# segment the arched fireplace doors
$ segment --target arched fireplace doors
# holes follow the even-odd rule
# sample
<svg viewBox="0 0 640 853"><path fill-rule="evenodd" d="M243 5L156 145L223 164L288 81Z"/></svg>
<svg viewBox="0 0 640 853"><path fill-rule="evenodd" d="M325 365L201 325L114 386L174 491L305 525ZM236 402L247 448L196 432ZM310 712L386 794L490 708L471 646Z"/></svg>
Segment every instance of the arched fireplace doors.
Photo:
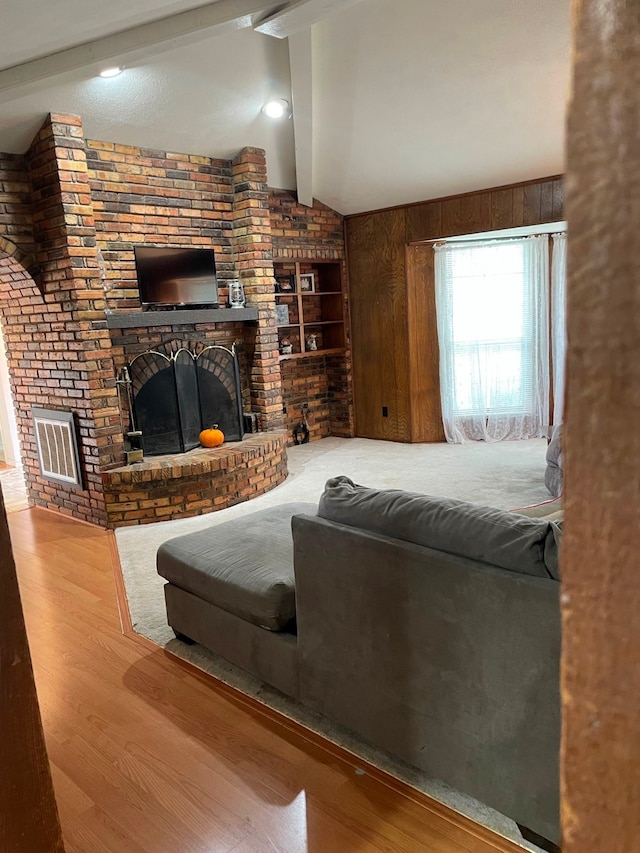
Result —
<svg viewBox="0 0 640 853"><path fill-rule="evenodd" d="M244 435L239 367L235 346L230 349L214 344L196 352L183 347L167 352L149 350L133 358L123 370L118 384L127 388L132 429L141 431L145 456L180 453L198 446L200 431L215 424L224 432L226 441L240 441Z"/></svg>

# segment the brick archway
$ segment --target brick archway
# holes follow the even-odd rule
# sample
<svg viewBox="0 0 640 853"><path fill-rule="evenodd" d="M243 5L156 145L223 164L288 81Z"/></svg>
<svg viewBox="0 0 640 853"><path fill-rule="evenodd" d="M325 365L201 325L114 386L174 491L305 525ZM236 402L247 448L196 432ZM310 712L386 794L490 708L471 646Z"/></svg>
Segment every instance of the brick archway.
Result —
<svg viewBox="0 0 640 853"><path fill-rule="evenodd" d="M7 238L0 237L0 321L2 328L2 338L5 347L12 401L5 401L6 405L13 405L20 446L20 453L30 500L34 500L32 485L34 463L37 468L37 457L34 440L30 433L30 410L26 399L29 395L27 370L21 367L27 344L29 320L36 311L44 311L46 307L42 296L35 282L26 269L26 264L33 269L34 261Z"/></svg>
<svg viewBox="0 0 640 853"><path fill-rule="evenodd" d="M4 236L0 235L0 259L5 257L11 259L26 271L30 271L35 274L36 270L36 266L35 259L30 255L22 250L14 243Z"/></svg>

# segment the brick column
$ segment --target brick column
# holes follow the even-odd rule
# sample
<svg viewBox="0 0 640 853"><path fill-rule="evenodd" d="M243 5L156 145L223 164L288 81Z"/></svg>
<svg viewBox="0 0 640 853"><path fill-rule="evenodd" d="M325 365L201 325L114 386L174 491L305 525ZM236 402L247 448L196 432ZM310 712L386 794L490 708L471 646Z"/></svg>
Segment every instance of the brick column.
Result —
<svg viewBox="0 0 640 853"><path fill-rule="evenodd" d="M278 429L284 427L277 333L275 322L275 308L270 213L265 154L262 149L244 148L232 162L234 202L233 207L233 242L237 272L244 286L247 302L259 309L259 319L253 337L247 332L245 343L250 358L251 380L251 408L259 413L262 429Z"/></svg>
<svg viewBox="0 0 640 853"><path fill-rule="evenodd" d="M80 450L85 478L85 492L50 495L50 489L40 489L35 502L55 505L89 521L106 524L106 513L100 471L121 460L122 450L111 343L106 325L105 304L97 256L95 230L83 132L80 117L54 114L47 119L31 146L27 158L32 188L32 211L37 263L40 269L36 279L47 307L48 332L41 336L42 345L34 361L38 368L34 385L40 386L39 404L57 408L69 409L76 412L80 435Z"/></svg>

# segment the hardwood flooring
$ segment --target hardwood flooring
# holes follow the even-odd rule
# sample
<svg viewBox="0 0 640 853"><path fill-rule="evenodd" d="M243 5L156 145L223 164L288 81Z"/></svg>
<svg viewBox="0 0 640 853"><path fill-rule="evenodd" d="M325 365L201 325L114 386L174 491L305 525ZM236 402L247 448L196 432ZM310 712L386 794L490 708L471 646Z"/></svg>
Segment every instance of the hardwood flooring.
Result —
<svg viewBox="0 0 640 853"><path fill-rule="evenodd" d="M43 510L27 509L8 515L44 727L67 853L418 853L517 853L521 848L373 770L359 770L364 765L295 725L241 697L135 634L123 634L117 608L111 533Z"/></svg>

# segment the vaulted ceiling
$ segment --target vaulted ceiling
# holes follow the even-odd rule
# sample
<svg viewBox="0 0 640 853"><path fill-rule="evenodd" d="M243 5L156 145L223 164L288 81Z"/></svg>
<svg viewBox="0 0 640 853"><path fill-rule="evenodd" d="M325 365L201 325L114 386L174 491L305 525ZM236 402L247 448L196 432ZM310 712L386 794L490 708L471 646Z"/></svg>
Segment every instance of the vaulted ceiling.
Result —
<svg viewBox="0 0 640 853"><path fill-rule="evenodd" d="M48 112L80 114L87 137L140 146L226 158L248 145L266 149L270 186L297 190L305 204L315 197L344 214L484 188L564 171L564 119L569 90L570 44L570 0L310 0L218 0L206 4L193 0L23 0L1 0L0 11L0 152L24 152ZM270 96L293 102L293 118L275 121L260 113ZM102 80L96 73L112 64L126 67L118 77Z"/></svg>

